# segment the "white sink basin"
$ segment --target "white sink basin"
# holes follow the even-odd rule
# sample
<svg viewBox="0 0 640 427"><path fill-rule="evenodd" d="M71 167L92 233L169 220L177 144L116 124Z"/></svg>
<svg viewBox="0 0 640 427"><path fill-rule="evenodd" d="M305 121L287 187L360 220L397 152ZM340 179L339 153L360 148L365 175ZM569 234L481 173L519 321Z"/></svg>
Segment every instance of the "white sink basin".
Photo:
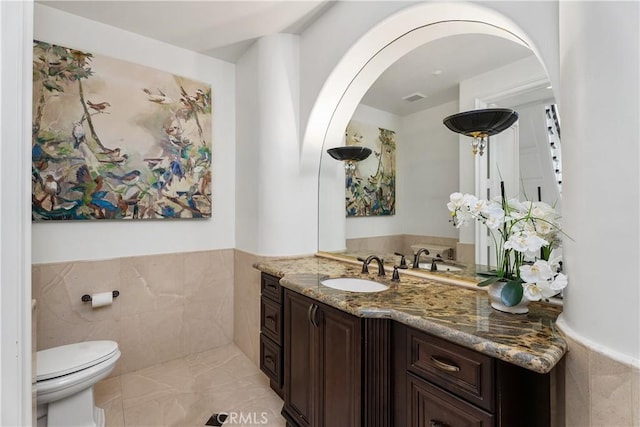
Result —
<svg viewBox="0 0 640 427"><path fill-rule="evenodd" d="M328 279L321 281L322 285L335 289L353 292L360 292L364 293L371 292L378 292L386 290L390 287L380 283L364 279L352 278L335 278L333 279Z"/></svg>
<svg viewBox="0 0 640 427"><path fill-rule="evenodd" d="M436 263L437 271L447 271L452 272L459 271L463 270L461 268L449 265L442 264L440 263ZM431 263L420 263L419 266L420 269L429 270L431 270Z"/></svg>

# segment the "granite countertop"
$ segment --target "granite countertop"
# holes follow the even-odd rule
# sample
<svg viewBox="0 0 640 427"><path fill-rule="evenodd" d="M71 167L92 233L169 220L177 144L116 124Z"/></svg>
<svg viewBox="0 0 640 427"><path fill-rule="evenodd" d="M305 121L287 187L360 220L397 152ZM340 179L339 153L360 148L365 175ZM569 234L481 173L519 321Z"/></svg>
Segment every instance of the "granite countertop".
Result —
<svg viewBox="0 0 640 427"><path fill-rule="evenodd" d="M391 273L383 277L376 277L377 267L371 264L370 274L362 274L360 265L339 260L315 256L264 261L255 263L254 268L279 278L282 286L359 317L388 318L445 339L460 345L539 373L549 373L566 352L567 344L555 327L555 320L563 308L551 304L532 302L529 306L529 313L524 315L506 314L491 308L486 291L446 284L433 279L417 277L401 273L401 283L391 282ZM391 287L387 290L375 293L356 293L334 289L321 285L320 281L330 277L359 277L383 283Z"/></svg>

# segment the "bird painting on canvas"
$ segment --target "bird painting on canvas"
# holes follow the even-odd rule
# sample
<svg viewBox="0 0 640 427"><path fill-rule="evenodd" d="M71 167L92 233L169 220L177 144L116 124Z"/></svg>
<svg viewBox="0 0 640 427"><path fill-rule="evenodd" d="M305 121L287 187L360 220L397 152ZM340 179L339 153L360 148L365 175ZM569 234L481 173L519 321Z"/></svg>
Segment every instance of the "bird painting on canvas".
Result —
<svg viewBox="0 0 640 427"><path fill-rule="evenodd" d="M93 103L89 100L86 101L87 105L97 113L107 113L105 110L112 105L108 102Z"/></svg>
<svg viewBox="0 0 640 427"><path fill-rule="evenodd" d="M145 87L143 90L147 95L149 101L160 104L170 104L174 102L171 98L166 95L162 90L158 89L156 89L156 93L154 93Z"/></svg>
<svg viewBox="0 0 640 427"><path fill-rule="evenodd" d="M211 218L212 111L211 85L139 64L35 40L33 56L32 189L32 217L34 221L51 220L142 219L167 218Z"/></svg>

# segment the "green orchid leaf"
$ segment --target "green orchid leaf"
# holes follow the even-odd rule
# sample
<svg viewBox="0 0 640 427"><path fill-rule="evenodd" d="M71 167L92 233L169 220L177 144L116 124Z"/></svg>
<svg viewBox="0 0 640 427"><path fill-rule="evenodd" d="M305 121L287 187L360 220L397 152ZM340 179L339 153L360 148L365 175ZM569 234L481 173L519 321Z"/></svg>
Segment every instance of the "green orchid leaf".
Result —
<svg viewBox="0 0 640 427"><path fill-rule="evenodd" d="M522 283L517 280L509 280L503 288L501 294L501 299L504 304L509 307L517 305L522 300L523 294L523 290Z"/></svg>
<svg viewBox="0 0 640 427"><path fill-rule="evenodd" d="M494 277L498 276L498 272L495 270L489 270L487 271L476 271L476 275L478 276L485 277Z"/></svg>
<svg viewBox="0 0 640 427"><path fill-rule="evenodd" d="M502 280L502 278L500 277L495 276L486 279L482 281L477 284L478 287L485 287L490 285L498 281Z"/></svg>

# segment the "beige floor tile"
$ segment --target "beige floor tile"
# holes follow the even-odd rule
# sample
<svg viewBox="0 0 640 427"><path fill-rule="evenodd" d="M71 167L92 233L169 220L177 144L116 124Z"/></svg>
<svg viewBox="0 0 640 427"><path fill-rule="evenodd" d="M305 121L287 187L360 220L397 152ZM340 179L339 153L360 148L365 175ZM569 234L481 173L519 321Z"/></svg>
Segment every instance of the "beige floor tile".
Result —
<svg viewBox="0 0 640 427"><path fill-rule="evenodd" d="M95 397L95 404L99 407L105 410L105 416L110 427L124 427L124 414L122 400L122 395L120 377L111 377L97 383L94 389Z"/></svg>
<svg viewBox="0 0 640 427"><path fill-rule="evenodd" d="M280 413L283 402L269 387L267 379L251 361L234 345L230 344L213 350L191 355L137 371L106 379L96 385L96 404L105 409L108 427L142 427L151 426L202 427L213 413L225 413L228 417L225 426L265 425L271 427L285 427L285 422Z"/></svg>

